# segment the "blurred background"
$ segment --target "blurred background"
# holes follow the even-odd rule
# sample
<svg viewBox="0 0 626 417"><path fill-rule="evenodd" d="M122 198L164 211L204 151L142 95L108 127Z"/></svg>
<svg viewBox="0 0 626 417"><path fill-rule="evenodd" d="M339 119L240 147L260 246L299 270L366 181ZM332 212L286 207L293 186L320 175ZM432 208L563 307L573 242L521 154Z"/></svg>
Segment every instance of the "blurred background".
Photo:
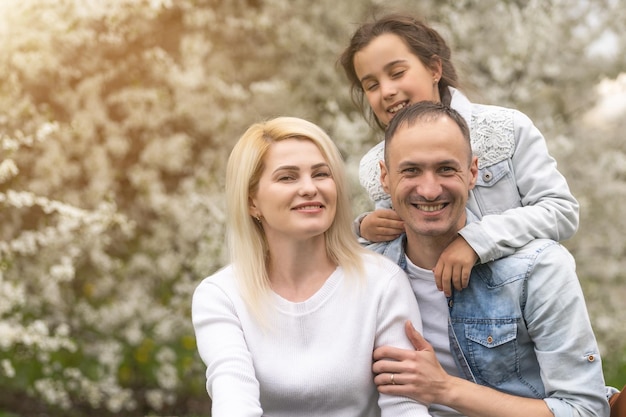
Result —
<svg viewBox="0 0 626 417"><path fill-rule="evenodd" d="M473 101L516 108L528 114L541 130L581 206L581 225L575 237L564 243L574 255L601 350L607 383L621 388L626 382L626 215L621 211L626 203L626 26L626 3L615 0L434 0L430 1L310 0L0 0L0 417L33 416L210 416L210 401L204 386L204 368L197 354L189 312L191 295L198 282L225 264L223 184L225 163L232 146L250 123L279 115L299 116L319 124L334 138L344 155L353 180L354 215L371 208L357 181L358 160L383 135L366 124L350 100L347 81L337 65L338 57L359 22L390 11L408 11L429 21L449 41L464 90Z"/></svg>

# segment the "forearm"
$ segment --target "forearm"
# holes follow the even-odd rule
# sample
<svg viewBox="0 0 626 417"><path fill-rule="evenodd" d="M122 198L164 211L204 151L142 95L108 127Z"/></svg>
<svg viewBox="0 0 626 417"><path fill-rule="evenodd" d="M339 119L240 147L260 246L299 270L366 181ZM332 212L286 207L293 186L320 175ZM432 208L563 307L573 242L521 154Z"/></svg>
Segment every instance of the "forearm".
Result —
<svg viewBox="0 0 626 417"><path fill-rule="evenodd" d="M453 377L449 388L435 401L452 408L469 417L554 417L544 400L538 399L520 397L503 393L499 391L459 378Z"/></svg>

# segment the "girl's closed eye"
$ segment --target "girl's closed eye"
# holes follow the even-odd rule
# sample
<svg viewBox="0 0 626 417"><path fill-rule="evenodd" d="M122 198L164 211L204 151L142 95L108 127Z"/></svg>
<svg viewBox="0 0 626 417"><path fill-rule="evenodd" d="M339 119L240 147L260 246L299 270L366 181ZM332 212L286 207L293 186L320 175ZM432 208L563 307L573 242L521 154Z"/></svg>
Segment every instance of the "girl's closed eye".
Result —
<svg viewBox="0 0 626 417"><path fill-rule="evenodd" d="M365 91L373 91L377 88L379 84L376 82L371 82L364 84L363 87Z"/></svg>
<svg viewBox="0 0 626 417"><path fill-rule="evenodd" d="M404 69L400 70L397 70L392 72L390 77L396 79L402 77L406 72L406 70Z"/></svg>

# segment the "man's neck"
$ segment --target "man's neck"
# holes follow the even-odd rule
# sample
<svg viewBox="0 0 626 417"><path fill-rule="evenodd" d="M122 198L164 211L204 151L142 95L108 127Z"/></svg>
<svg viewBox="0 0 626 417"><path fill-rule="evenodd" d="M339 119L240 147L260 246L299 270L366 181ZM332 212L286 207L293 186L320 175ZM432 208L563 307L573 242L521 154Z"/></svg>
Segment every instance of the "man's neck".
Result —
<svg viewBox="0 0 626 417"><path fill-rule="evenodd" d="M441 254L450 243L458 236L456 233L437 236L431 236L417 235L407 230L405 253L412 263L421 268L430 270L434 269L437 262Z"/></svg>

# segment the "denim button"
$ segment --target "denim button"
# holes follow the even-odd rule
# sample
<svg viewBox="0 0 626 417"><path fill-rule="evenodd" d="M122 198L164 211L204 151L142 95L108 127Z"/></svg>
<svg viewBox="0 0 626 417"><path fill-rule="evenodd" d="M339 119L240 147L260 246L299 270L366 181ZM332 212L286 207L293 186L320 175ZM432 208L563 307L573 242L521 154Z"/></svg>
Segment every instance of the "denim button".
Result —
<svg viewBox="0 0 626 417"><path fill-rule="evenodd" d="M487 182L491 181L491 180L493 177L492 173L489 171L487 171L483 173L483 180Z"/></svg>

